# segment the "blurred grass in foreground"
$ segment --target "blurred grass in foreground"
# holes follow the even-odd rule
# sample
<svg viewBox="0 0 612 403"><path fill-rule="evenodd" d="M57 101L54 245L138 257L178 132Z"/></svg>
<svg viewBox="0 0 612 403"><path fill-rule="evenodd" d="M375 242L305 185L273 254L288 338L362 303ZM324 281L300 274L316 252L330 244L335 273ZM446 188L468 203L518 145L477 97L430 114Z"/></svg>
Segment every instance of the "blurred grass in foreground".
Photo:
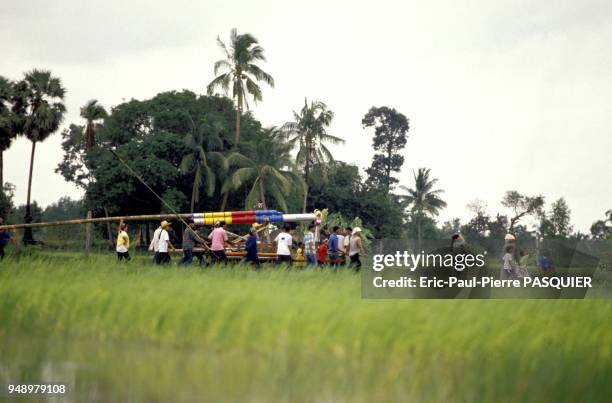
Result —
<svg viewBox="0 0 612 403"><path fill-rule="evenodd" d="M257 273L240 266L210 269L151 266L143 256L127 264L118 264L112 256L83 257L66 253L8 259L0 263L0 364L4 373L36 378L39 367L70 362L77 366L71 372L80 401L135 401L412 401L485 402L606 401L612 393L612 328L611 300L361 300L359 276L351 272L302 271L267 268Z"/></svg>

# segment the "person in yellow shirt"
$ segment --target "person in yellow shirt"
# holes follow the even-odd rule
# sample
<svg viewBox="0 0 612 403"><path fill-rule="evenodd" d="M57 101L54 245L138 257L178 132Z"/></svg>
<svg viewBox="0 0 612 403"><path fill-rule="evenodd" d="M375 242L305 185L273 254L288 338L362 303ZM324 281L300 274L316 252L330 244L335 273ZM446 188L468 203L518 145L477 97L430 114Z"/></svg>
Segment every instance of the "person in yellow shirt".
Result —
<svg viewBox="0 0 612 403"><path fill-rule="evenodd" d="M117 240L116 245L116 250L119 261L124 260L128 261L131 259L129 255L129 236L127 230L127 224L121 223L119 227Z"/></svg>
<svg viewBox="0 0 612 403"><path fill-rule="evenodd" d="M298 266L304 266L303 244L302 242L301 242L298 243L298 248L296 252L295 265Z"/></svg>

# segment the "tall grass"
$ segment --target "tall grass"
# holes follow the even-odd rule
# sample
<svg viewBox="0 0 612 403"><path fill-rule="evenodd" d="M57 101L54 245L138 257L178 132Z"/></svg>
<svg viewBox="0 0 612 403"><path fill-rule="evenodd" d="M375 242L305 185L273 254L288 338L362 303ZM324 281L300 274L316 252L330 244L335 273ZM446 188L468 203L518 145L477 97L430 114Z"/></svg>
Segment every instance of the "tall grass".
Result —
<svg viewBox="0 0 612 403"><path fill-rule="evenodd" d="M144 350L169 349L173 357L142 358L147 354L136 354L147 364L164 366L165 372L179 371L178 357L202 377L197 378L210 398L233 396L236 400L341 401L533 401L605 401L610 395L612 331L610 325L612 303L608 300L410 300L377 301L360 299L360 278L349 271L283 270L268 268L256 273L243 267L211 268L154 267L141 257L127 264L117 264L112 257L96 256L86 259L67 254L5 260L0 267L0 343L23 334L100 342L118 341L147 346ZM131 368L132 374L144 371L141 379L149 379L149 371ZM151 387L160 388L160 384L148 381ZM106 363L109 368L126 364ZM13 350L4 346L4 355ZM132 350L126 356L136 357Z"/></svg>

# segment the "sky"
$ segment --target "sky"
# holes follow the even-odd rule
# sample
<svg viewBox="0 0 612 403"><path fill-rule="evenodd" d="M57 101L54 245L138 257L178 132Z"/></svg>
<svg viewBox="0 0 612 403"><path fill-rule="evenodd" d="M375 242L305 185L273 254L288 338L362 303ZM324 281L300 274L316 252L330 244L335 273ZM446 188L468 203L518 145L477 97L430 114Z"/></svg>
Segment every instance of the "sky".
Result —
<svg viewBox="0 0 612 403"><path fill-rule="evenodd" d="M291 119L293 110L299 110L305 97L325 102L336 115L329 132L345 139L345 145L331 146L336 158L366 168L372 160L372 131L363 129L361 119L371 106L391 106L411 120L400 184L412 186L414 169L430 167L449 206L437 217L440 222L459 216L465 222L472 214L466 205L477 198L486 204L488 213L505 212L500 202L507 189L531 195L542 194L549 203L563 196L571 207L573 225L584 232L612 206L612 2L606 0L508 1L504 0L430 1L265 1L152 1L8 0L0 12L0 75L19 80L31 68L51 69L67 89L65 127L72 122L81 123L79 107L94 98L108 108L130 99L147 99L162 91L188 89L202 94L213 76L213 62L223 57L216 43L217 35L227 41L231 27L254 35L264 48L268 61L261 66L276 79L275 89L264 88L263 101L253 107L253 114L266 126L279 125ZM32 197L44 207L65 195L77 198L82 193L53 171L62 158L60 132L36 147ZM4 179L16 186L16 203L25 203L30 144L21 138L4 155Z"/></svg>

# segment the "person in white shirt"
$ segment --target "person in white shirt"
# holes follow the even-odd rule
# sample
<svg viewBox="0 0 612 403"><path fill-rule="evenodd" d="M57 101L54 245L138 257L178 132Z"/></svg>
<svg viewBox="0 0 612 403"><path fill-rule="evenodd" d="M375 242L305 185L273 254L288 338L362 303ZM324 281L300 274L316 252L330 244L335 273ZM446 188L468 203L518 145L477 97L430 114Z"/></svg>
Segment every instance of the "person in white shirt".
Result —
<svg viewBox="0 0 612 403"><path fill-rule="evenodd" d="M158 261L158 256L159 240L161 232L163 228L167 223L167 221L163 220L165 221L162 221L159 227L154 231L153 238L149 246L148 250L150 251L154 251L153 263L157 263Z"/></svg>
<svg viewBox="0 0 612 403"><path fill-rule="evenodd" d="M171 222L164 221L162 224L162 229L160 233L158 245L158 253L157 264L166 264L170 262L170 256L167 249L171 248L173 250L176 248L171 244L169 236L168 230L171 226Z"/></svg>
<svg viewBox="0 0 612 403"><path fill-rule="evenodd" d="M361 227L355 227L352 231L349 243L349 250L350 266L355 268L356 272L361 269L361 265L360 256L365 256L365 250L363 247L361 239Z"/></svg>
<svg viewBox="0 0 612 403"><path fill-rule="evenodd" d="M278 234L274 241L277 245L277 259L278 263L286 263L290 266L292 264L291 249L293 240L291 234L289 233L290 229L288 225L286 225L281 233Z"/></svg>
<svg viewBox="0 0 612 403"><path fill-rule="evenodd" d="M345 239L344 235L340 233L337 234L338 241L338 245L339 257L338 255L339 264L344 264L346 260L346 248L344 243Z"/></svg>

